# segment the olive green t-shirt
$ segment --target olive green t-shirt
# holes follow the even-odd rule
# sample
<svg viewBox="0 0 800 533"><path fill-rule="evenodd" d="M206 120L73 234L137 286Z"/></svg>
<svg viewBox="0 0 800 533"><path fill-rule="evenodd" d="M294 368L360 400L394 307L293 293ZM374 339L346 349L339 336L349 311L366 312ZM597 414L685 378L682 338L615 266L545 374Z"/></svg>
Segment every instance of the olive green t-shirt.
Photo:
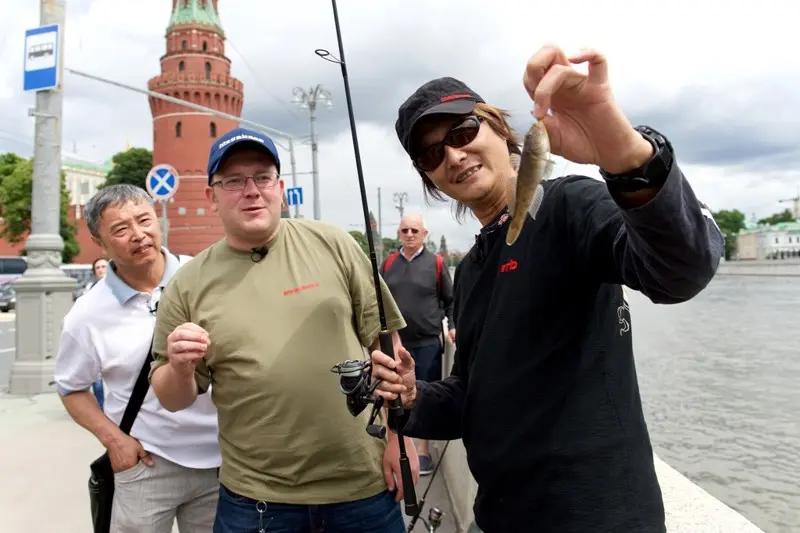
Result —
<svg viewBox="0 0 800 533"><path fill-rule="evenodd" d="M350 235L339 228L315 220L281 219L281 226L262 262L251 261L251 252L235 251L224 239L205 250L179 270L162 293L158 308L151 373L166 362L166 338L177 326L190 321L207 330L211 344L205 358L196 366L196 380L201 393L210 390L219 415L219 436L222 459L220 482L235 492L254 499L280 503L313 504L336 503L370 497L386 489L382 466L385 441L369 436L365 430L370 408L354 418L349 412L332 366L344 360L367 358L364 348L376 341L380 326L370 261ZM395 331L406 325L386 285L381 280L388 330Z"/></svg>

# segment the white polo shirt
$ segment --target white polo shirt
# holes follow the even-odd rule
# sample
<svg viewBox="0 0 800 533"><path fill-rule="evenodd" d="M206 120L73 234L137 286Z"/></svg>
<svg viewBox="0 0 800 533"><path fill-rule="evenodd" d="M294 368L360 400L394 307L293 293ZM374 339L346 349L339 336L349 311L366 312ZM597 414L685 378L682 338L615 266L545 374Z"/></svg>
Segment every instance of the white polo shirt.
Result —
<svg viewBox="0 0 800 533"><path fill-rule="evenodd" d="M88 390L99 377L103 378L105 393L104 412L113 422L119 425L136 381L149 350L154 330L156 304L163 288L181 265L192 259L183 255L180 260L162 247L167 259L165 273L159 287L152 295L134 290L116 275L112 261L109 265L106 276L76 301L64 320L56 362L55 379L57 390L61 395ZM199 395L193 406L175 413L165 410L150 387L130 433L149 452L189 468L217 468L221 463L218 440L217 412L211 400L211 394Z"/></svg>

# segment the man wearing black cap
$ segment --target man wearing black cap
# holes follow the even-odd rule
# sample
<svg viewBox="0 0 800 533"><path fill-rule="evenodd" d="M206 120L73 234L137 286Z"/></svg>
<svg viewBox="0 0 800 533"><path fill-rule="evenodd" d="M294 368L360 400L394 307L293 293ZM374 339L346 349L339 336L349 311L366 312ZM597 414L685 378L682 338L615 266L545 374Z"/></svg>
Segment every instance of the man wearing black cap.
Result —
<svg viewBox="0 0 800 533"><path fill-rule="evenodd" d="M348 232L314 220L280 218L284 184L280 177L280 159L272 139L251 130L235 129L217 140L210 150L206 196L223 223L225 238L202 252L173 278L163 294L158 309L151 382L164 408L175 411L190 407L199 394L210 393L218 410L222 461L215 533L240 533L260 530L307 531L325 523L325 531L404 532L404 525L398 502L402 497L397 435L389 431L388 442L369 436L364 429L368 412L352 417L330 368L340 361L364 357L364 348L376 348L380 325L369 260ZM386 285L382 287L389 330L396 331L406 325ZM409 456L418 477L418 461L410 438L406 440Z"/></svg>
<svg viewBox="0 0 800 533"><path fill-rule="evenodd" d="M524 87L534 102L534 117L545 124L553 153L575 162L598 165L603 181L574 175L541 183L528 212L512 213L515 170L510 156L521 152L505 115L457 79L441 78L424 84L400 106L396 128L398 138L422 177L424 189L435 197L452 199L480 220L483 229L455 272L455 318L458 325L458 345L451 376L436 382L415 381L414 359L402 348L394 360L379 351L373 352L373 373L385 398L400 396L411 412L404 429L408 436L438 440L462 439L478 489L472 531L558 533L664 533L664 508L639 392L632 348L629 310L623 284L662 305L684 302L701 292L714 276L724 246L721 232L679 168L673 148L666 137L649 127L633 127L615 103L608 84L606 60L595 50L568 57L559 49L548 45L531 58L525 70ZM510 246L505 241L510 219L526 217L519 238ZM588 76L570 65L589 62Z"/></svg>

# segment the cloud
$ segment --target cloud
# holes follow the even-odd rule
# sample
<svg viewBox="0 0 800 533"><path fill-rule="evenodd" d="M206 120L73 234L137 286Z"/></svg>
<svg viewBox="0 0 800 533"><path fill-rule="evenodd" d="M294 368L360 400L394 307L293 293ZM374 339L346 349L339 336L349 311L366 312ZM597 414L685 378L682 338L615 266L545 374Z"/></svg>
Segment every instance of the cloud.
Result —
<svg viewBox="0 0 800 533"><path fill-rule="evenodd" d="M370 206L377 216L377 188L381 187L384 234L392 233L399 217L391 195L407 192L407 211L423 211L435 240L446 233L451 248L468 248L479 225L473 219L459 227L446 204L425 205L419 179L398 144L393 128L398 105L421 83L444 74L462 79L489 101L511 111L513 125L521 132L529 126L531 103L521 84L525 62L543 43L556 42L569 53L590 45L608 55L614 94L632 122L649 124L665 133L675 145L682 167L700 196L714 208L738 208L761 217L784 208L777 200L795 195L799 182L800 157L795 140L800 137L800 97L795 89L800 81L800 58L793 52L800 44L787 1L742 0L732 3L675 0L668 5L652 0L537 2L461 0L458 4L412 0L351 0L338 7ZM309 132L308 112L291 104L293 86L308 88L321 84L332 93L334 108L318 111L320 186L323 218L352 229L363 226L341 69L313 54L319 47L339 56L330 3L317 0L247 3L237 0L218 0L233 74L246 84L243 117L307 139ZM141 88L157 73L172 2L165 0L67 0L66 66ZM146 96L68 74L65 78L63 142L66 149L101 162L128 144L152 147L152 121ZM38 1L6 0L0 7L0 150L31 154L34 126L26 111L36 100L21 90L23 30L38 25ZM301 143L297 150L298 181L305 191L303 214L312 215L310 146ZM596 173L596 169L561 162L556 171Z"/></svg>

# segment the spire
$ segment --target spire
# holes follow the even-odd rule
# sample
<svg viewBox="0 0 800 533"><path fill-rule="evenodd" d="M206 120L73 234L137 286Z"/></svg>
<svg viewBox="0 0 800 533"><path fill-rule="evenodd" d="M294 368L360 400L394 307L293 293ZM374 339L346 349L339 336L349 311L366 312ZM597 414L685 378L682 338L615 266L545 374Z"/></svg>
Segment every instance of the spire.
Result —
<svg viewBox="0 0 800 533"><path fill-rule="evenodd" d="M196 25L209 26L220 33L223 33L221 23L217 9L217 0L173 0L173 7L171 17L167 29L168 33L174 26L181 25Z"/></svg>

